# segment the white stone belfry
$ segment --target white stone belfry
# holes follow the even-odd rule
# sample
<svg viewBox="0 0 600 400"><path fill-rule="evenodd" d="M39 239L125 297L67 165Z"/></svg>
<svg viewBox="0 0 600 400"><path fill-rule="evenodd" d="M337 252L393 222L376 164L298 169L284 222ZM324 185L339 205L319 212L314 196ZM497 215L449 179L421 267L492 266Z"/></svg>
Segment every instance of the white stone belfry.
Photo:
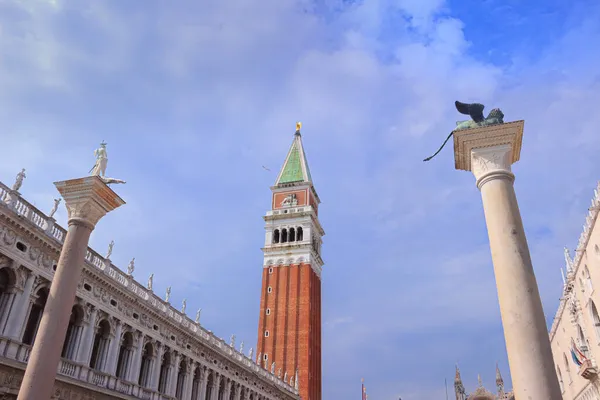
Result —
<svg viewBox="0 0 600 400"><path fill-rule="evenodd" d="M497 125L454 131L455 169L470 171L475 175L477 186L481 192L486 223L488 232L507 351L515 398L521 400L562 400L561 392L555 369L542 305L513 184L515 178L510 165L519 160L522 140L524 120Z"/></svg>
<svg viewBox="0 0 600 400"><path fill-rule="evenodd" d="M47 399L51 397L62 347L67 330L70 316L86 254L91 233L97 223L105 214L126 203L98 176L91 176L83 178L54 183L64 200L68 213L68 230L50 289L48 298L18 396L18 400L32 400Z"/></svg>

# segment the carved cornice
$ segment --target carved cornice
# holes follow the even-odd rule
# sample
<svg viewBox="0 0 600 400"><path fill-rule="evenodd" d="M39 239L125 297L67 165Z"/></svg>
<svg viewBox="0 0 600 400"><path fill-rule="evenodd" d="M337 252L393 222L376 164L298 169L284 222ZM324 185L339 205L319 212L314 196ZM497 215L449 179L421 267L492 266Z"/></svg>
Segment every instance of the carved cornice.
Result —
<svg viewBox="0 0 600 400"><path fill-rule="evenodd" d="M512 149L510 163L514 163L519 161L522 141L524 120L507 123L457 131L454 132L454 142L455 168L461 170L472 171L471 165L472 159L471 155L472 150L503 145L507 145Z"/></svg>

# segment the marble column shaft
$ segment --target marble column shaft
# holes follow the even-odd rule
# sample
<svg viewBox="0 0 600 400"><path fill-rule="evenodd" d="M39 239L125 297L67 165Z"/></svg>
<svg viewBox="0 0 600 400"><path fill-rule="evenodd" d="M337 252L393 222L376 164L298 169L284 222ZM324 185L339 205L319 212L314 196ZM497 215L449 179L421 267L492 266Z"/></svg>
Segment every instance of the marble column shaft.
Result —
<svg viewBox="0 0 600 400"><path fill-rule="evenodd" d="M82 337L82 343L79 347L77 358L78 362L85 365L88 365L90 360L93 344L95 333L95 327L97 312L97 308L93 307L90 313L89 320L86 325Z"/></svg>
<svg viewBox="0 0 600 400"><path fill-rule="evenodd" d="M117 319L116 323L115 336L111 340L109 348L107 361L105 366L103 370L108 373L112 375L116 375L117 364L118 362L118 357L121 345L123 323Z"/></svg>
<svg viewBox="0 0 600 400"><path fill-rule="evenodd" d="M18 400L38 400L42 398L49 398L53 388L64 339L67 331L70 315L83 265L89 239L93 226L78 220L71 220L59 261L52 283L49 294L30 356L27 369L18 396Z"/></svg>
<svg viewBox="0 0 600 400"><path fill-rule="evenodd" d="M64 199L68 214L68 228L52 283L36 337L27 365L17 400L32 400L49 399L52 395L56 375L60 359L61 352L68 326L71 312L84 263L90 236L97 223L105 214L125 203L98 176L89 177L54 183Z"/></svg>
<svg viewBox="0 0 600 400"><path fill-rule="evenodd" d="M545 318L522 221L513 184L514 176L511 171L511 166L513 157L511 143L471 149L471 167L481 193L496 281L499 302L515 398L520 399L533 399L558 400L562 398L555 370Z"/></svg>

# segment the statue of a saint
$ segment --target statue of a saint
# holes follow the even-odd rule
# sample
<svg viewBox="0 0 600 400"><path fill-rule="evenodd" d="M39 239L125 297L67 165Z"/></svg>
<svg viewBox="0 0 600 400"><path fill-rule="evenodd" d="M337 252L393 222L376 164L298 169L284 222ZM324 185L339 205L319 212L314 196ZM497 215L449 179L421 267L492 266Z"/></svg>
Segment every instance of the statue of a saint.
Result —
<svg viewBox="0 0 600 400"><path fill-rule="evenodd" d="M108 250L105 258L108 259L110 259L110 257L112 254L114 244L114 240L111 240L111 241L108 246Z"/></svg>
<svg viewBox="0 0 600 400"><path fill-rule="evenodd" d="M233 333L230 338L230 346L234 348L235 348L235 341L236 337Z"/></svg>
<svg viewBox="0 0 600 400"><path fill-rule="evenodd" d="M135 256L130 262L127 269L127 273L130 277L133 273L135 268Z"/></svg>
<svg viewBox="0 0 600 400"><path fill-rule="evenodd" d="M148 280L147 285L147 289L149 290L153 290L153 274L151 274Z"/></svg>
<svg viewBox="0 0 600 400"><path fill-rule="evenodd" d="M281 378L282 369L280 368L278 369L278 373L277 375L280 380Z"/></svg>
<svg viewBox="0 0 600 400"><path fill-rule="evenodd" d="M57 211L59 205L62 199L58 198L60 199L54 199L54 205L49 215L49 218L53 218L54 215Z"/></svg>
<svg viewBox="0 0 600 400"><path fill-rule="evenodd" d="M275 363L274 361L271 365L271 374L274 374L275 372Z"/></svg>
<svg viewBox="0 0 600 400"><path fill-rule="evenodd" d="M283 378L284 382L286 382L287 384L288 376L287 370L284 375L284 380Z"/></svg>
<svg viewBox="0 0 600 400"><path fill-rule="evenodd" d="M261 361L262 356L262 352L261 351L258 355L256 362L256 363L260 363Z"/></svg>
<svg viewBox="0 0 600 400"><path fill-rule="evenodd" d="M200 308L199 310L198 308L196 315L195 321L198 325L200 322L200 320L202 308Z"/></svg>
<svg viewBox="0 0 600 400"><path fill-rule="evenodd" d="M186 299L183 299L181 312L185 314L186 306Z"/></svg>
<svg viewBox="0 0 600 400"><path fill-rule="evenodd" d="M170 301L171 291L171 286L169 286L166 290L166 294L165 301L168 303Z"/></svg>
<svg viewBox="0 0 600 400"><path fill-rule="evenodd" d="M107 143L103 141L100 145L100 147L93 152L96 158L96 162L94 166L90 171L91 176L105 176L105 173L107 165L107 160L108 162L106 147Z"/></svg>
<svg viewBox="0 0 600 400"><path fill-rule="evenodd" d="M248 357L251 361L252 360L253 352L253 348L250 348L249 351Z"/></svg>
<svg viewBox="0 0 600 400"><path fill-rule="evenodd" d="M243 340L240 344L240 347L239 352L243 354L244 347L244 343Z"/></svg>
<svg viewBox="0 0 600 400"><path fill-rule="evenodd" d="M296 373L294 379L294 386L296 390L299 390L298 374L298 370L296 370Z"/></svg>
<svg viewBox="0 0 600 400"><path fill-rule="evenodd" d="M17 191L20 189L26 176L25 172L25 168L24 168L17 174L15 182L12 188L12 190Z"/></svg>

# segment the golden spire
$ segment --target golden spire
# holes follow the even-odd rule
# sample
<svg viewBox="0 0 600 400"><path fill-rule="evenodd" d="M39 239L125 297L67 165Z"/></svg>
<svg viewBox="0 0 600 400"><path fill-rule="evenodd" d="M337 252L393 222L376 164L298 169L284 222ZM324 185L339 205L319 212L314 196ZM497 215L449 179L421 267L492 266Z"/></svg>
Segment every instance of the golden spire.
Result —
<svg viewBox="0 0 600 400"><path fill-rule="evenodd" d="M296 133L299 133L301 128L302 124L301 122L297 122L296 125Z"/></svg>

